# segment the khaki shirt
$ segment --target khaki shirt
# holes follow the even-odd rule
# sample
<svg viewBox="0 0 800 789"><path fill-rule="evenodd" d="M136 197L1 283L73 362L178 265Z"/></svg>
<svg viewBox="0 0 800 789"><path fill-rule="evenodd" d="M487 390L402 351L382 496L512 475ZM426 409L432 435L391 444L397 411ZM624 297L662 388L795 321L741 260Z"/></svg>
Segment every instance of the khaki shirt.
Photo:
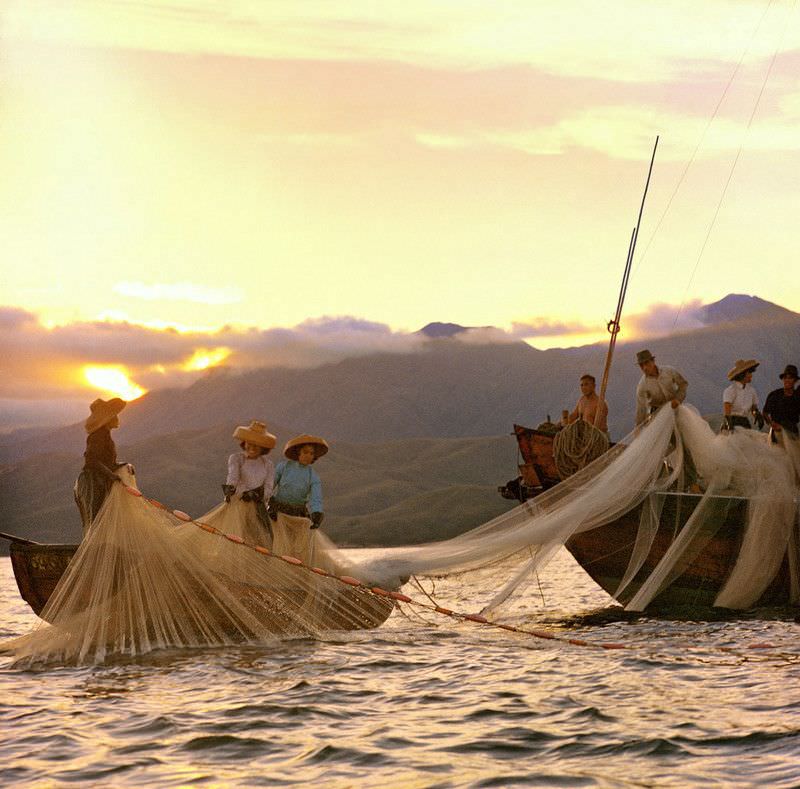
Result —
<svg viewBox="0 0 800 789"><path fill-rule="evenodd" d="M651 409L657 408L674 399L683 402L685 398L688 385L687 380L674 368L658 365L658 377L642 376L636 389L636 425L640 424L645 421Z"/></svg>

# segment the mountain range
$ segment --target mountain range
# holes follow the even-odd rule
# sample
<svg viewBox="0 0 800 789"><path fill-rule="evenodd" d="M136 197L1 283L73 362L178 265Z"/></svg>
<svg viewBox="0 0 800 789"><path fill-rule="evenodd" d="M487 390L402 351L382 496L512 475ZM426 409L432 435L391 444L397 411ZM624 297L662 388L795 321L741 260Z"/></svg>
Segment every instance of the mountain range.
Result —
<svg viewBox="0 0 800 789"><path fill-rule="evenodd" d="M233 450L232 429L255 418L266 420L281 442L300 431L321 434L332 443L332 451L320 465L330 512L325 527L334 537L351 543L404 542L449 534L476 525L509 505L497 496L495 487L516 474L516 448L510 433L513 422L534 426L577 402L579 376L587 371L601 378L607 348L598 345L541 351L523 342L476 344L458 339L468 329L454 324L434 324L422 330L429 338L422 351L355 357L309 369L257 369L241 373L218 367L188 388L155 390L130 403L122 414L122 425L114 434L122 459L135 463L146 494L198 515L216 503L227 456ZM624 435L633 426L635 386L641 374L635 363L635 351L648 346L660 363L678 367L690 382L687 400L704 413L719 413L727 372L738 358L755 358L762 362L753 382L762 397L781 384L778 377L786 363L800 362L800 314L755 297L733 294L700 310L701 328L649 341L617 344L607 395L612 437ZM18 430L0 437L0 529L40 539L74 539L77 521L69 489L81 465L85 434L81 423L59 428Z"/></svg>

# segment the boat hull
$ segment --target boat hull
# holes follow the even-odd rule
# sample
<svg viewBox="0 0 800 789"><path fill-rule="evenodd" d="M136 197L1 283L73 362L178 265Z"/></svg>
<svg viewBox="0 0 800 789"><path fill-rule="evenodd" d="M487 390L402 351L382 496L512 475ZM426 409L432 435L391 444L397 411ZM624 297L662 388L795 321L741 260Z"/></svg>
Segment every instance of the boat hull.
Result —
<svg viewBox="0 0 800 789"><path fill-rule="evenodd" d="M42 616L46 604L78 548L77 545L43 544L11 541L10 554L15 577L21 597L26 601L37 616ZM391 598L379 597L362 588L342 584L337 597L331 599L327 607L320 616L328 630L352 630L369 629L380 626L392 612L394 604ZM269 590L244 584L237 584L236 593L246 605L252 602L256 604L256 610L268 609ZM303 568L293 568L297 572L309 572Z"/></svg>
<svg viewBox="0 0 800 789"><path fill-rule="evenodd" d="M709 516L719 522L719 528L698 553L696 557L672 583L652 601L647 610L679 606L702 607L711 606L735 565L743 537L747 499L720 496L713 499ZM610 595L614 595L627 569L637 535L641 510L641 505L622 517L596 529L574 535L565 545L585 572ZM702 496L694 494L670 493L655 494L665 499L657 533L644 564L627 588L616 599L624 605L631 599L655 568L685 524ZM778 573L757 603L757 607L789 605L791 601L789 558L787 550ZM790 542L790 550L797 551L797 540Z"/></svg>

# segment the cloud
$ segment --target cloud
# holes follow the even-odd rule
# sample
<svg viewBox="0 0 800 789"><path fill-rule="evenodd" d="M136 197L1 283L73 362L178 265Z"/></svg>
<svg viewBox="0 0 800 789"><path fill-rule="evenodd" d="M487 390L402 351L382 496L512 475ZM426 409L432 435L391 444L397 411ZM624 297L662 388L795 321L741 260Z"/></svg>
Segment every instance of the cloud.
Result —
<svg viewBox="0 0 800 789"><path fill-rule="evenodd" d="M202 375L205 368L221 361L226 367L243 368L268 367L309 367L340 360L345 357L376 352L408 352L420 348L427 340L416 334L393 331L385 324L348 316L328 316L307 320L292 328L257 329L245 327L227 326L215 331L162 329L121 321L80 322L49 328L40 323L34 314L17 308L0 308L0 345L5 349L0 361L0 398L20 399L86 396L88 391L83 369L86 365L112 365L124 368L131 382L147 389L188 385Z"/></svg>
<svg viewBox="0 0 800 789"><path fill-rule="evenodd" d="M18 39L192 54L214 54L268 59L392 61L420 64L428 67L491 68L526 62L547 73L631 82L660 82L686 72L701 73L717 63L736 63L746 50L750 59L770 58L781 26L786 30L784 48L797 47L800 31L786 22L791 9L778 2L765 13L764 3L753 0L708 0L700 4L686 0L657 4L618 0L613 9L589 0L565 0L557 4L528 3L504 4L500 13L492 4L460 2L431 3L427 0L408 0L383 14L380 4L345 4L323 0L272 0L268 3L234 0L222 4L208 0L181 2L144 0L113 4L79 0L66 4L58 0L11 0L5 15L6 34Z"/></svg>
<svg viewBox="0 0 800 789"><path fill-rule="evenodd" d="M421 132L413 134L417 143L426 147L455 149L472 148L503 148L538 156L560 155L571 149L586 149L617 159L639 160L649 158L655 136L664 130L669 130L669 138L660 146L659 159L682 162L688 160L697 148L696 158L703 159L733 153L741 149L757 152L800 151L800 137L796 132L800 100L792 96L781 104L781 114L761 121L749 129L746 116L741 119L718 117L709 125L709 118L689 115L654 106L601 106L570 113L554 123L525 128L498 130L477 129L461 135L443 136Z"/></svg>
<svg viewBox="0 0 800 789"><path fill-rule="evenodd" d="M4 331L12 329L18 329L22 327L26 324L35 324L37 321L35 314L21 308L15 307L0 307L0 331Z"/></svg>
<svg viewBox="0 0 800 789"><path fill-rule="evenodd" d="M187 282L168 284L159 283L153 284L147 284L140 282L122 281L113 286L114 292L127 297L142 299L150 301L180 301L213 305L224 305L238 303L244 300L243 293L237 289L213 289Z"/></svg>
<svg viewBox="0 0 800 789"><path fill-rule="evenodd" d="M589 334L596 331L596 327L590 327L578 322L571 322L553 321L546 318L539 317L523 322L513 322L511 332L513 336L523 338L578 335Z"/></svg>
<svg viewBox="0 0 800 789"><path fill-rule="evenodd" d="M645 338L655 338L678 332L687 331L699 328L705 325L701 317L703 303L697 298L683 305L660 303L652 304L646 311L628 316L622 322L622 330L628 337Z"/></svg>

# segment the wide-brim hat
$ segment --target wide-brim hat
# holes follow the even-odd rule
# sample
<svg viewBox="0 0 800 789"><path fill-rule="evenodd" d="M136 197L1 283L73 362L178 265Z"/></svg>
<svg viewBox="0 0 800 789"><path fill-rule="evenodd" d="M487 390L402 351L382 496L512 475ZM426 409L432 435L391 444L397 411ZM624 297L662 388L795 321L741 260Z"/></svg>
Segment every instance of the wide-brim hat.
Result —
<svg viewBox="0 0 800 789"><path fill-rule="evenodd" d="M313 445L315 449L315 460L319 458L328 452L329 447L326 441L320 437L307 434L303 434L289 440L284 447L284 455L288 458L294 460L298 459L299 452L301 447L307 445Z"/></svg>
<svg viewBox="0 0 800 789"><path fill-rule="evenodd" d="M268 432L264 422L253 420L249 426L238 426L234 432L233 437L239 441L251 443L267 449L271 449L275 447L277 441L276 436Z"/></svg>
<svg viewBox="0 0 800 789"><path fill-rule="evenodd" d="M641 365L647 362L655 359L652 353L648 350L643 350L636 353L636 361L637 365Z"/></svg>
<svg viewBox="0 0 800 789"><path fill-rule="evenodd" d="M739 358L736 362L733 368L728 372L727 376L728 380L734 380L735 378L743 373L754 370L758 367L760 363L754 359L743 360Z"/></svg>
<svg viewBox="0 0 800 789"><path fill-rule="evenodd" d="M787 364L783 372L779 376L780 379L782 379L788 375L796 379L798 378L798 370L797 366L791 364Z"/></svg>
<svg viewBox="0 0 800 789"><path fill-rule="evenodd" d="M119 398L112 398L108 401L98 398L90 404L90 415L85 422L85 428L88 433L92 433L114 419L127 405L126 401Z"/></svg>

